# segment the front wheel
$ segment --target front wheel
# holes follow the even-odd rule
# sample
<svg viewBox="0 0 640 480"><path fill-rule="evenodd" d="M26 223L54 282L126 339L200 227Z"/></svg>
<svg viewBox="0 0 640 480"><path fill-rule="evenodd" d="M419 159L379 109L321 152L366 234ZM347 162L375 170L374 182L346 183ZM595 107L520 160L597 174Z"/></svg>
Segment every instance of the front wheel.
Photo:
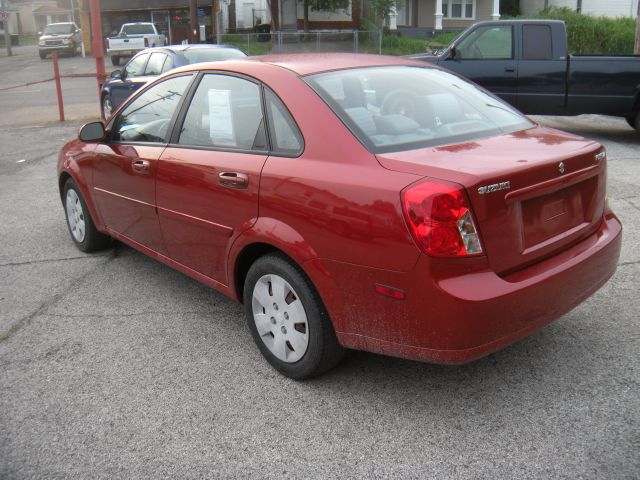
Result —
<svg viewBox="0 0 640 480"><path fill-rule="evenodd" d="M291 260L280 254L269 254L257 260L250 268L245 281L243 297L248 325L255 342L263 355L271 365L284 375L296 379L303 379L312 377L327 371L339 363L344 354L344 349L339 345L329 317L313 285Z"/></svg>
<svg viewBox="0 0 640 480"><path fill-rule="evenodd" d="M40 51L39 54L39 56L41 60L45 60L47 57L47 53L45 52Z"/></svg>
<svg viewBox="0 0 640 480"><path fill-rule="evenodd" d="M65 184L63 192L63 198L68 228L72 239L77 248L87 253L103 249L109 246L111 240L109 236L101 233L97 230L89 212L80 190L73 179L69 178Z"/></svg>
<svg viewBox="0 0 640 480"><path fill-rule="evenodd" d="M640 132L640 111L629 114L625 118L626 120L629 125L633 128Z"/></svg>
<svg viewBox="0 0 640 480"><path fill-rule="evenodd" d="M120 57L118 56L111 56L111 61L113 66L119 66L120 62Z"/></svg>

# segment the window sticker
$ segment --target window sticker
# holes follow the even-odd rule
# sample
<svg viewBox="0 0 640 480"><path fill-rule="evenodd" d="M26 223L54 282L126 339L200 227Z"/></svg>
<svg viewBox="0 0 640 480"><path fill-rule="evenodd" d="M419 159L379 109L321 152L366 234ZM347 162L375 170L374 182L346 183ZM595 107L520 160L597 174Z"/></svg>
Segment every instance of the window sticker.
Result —
<svg viewBox="0 0 640 480"><path fill-rule="evenodd" d="M216 145L221 146L237 147L237 143L235 137L233 125L233 120L231 108L231 90L208 89L209 116L209 131L212 142Z"/></svg>

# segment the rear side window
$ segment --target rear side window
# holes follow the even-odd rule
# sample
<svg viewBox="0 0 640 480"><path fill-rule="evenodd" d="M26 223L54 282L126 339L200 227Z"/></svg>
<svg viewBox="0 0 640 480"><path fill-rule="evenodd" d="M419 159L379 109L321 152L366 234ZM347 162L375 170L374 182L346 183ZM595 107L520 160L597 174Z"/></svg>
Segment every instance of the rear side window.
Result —
<svg viewBox="0 0 640 480"><path fill-rule="evenodd" d="M185 117L178 141L179 144L229 149L250 150L266 150L260 86L250 81L229 75L207 74L202 79L194 95Z"/></svg>
<svg viewBox="0 0 640 480"><path fill-rule="evenodd" d="M162 73L168 72L170 70L174 68L174 63L172 58L170 57L172 56L167 56L163 66L162 69Z"/></svg>
<svg viewBox="0 0 640 480"><path fill-rule="evenodd" d="M303 146L303 142L302 137L296 124L288 111L280 99L269 89L265 89L265 95L269 120L270 135L273 154L281 154L287 156L296 156L301 153Z"/></svg>
<svg viewBox="0 0 640 480"><path fill-rule="evenodd" d="M551 38L551 28L547 25L523 25L523 58L530 60L549 60L553 58Z"/></svg>
<svg viewBox="0 0 640 480"><path fill-rule="evenodd" d="M166 55L163 53L159 53L155 52L157 53L152 53L147 64L145 71L145 75L153 76L154 75L158 75L162 72L162 68L166 58Z"/></svg>

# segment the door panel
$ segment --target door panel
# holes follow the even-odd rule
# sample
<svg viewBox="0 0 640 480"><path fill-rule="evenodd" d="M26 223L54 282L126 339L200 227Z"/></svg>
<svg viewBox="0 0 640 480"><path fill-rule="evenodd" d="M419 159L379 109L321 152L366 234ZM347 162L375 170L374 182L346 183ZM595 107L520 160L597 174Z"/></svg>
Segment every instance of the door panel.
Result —
<svg viewBox="0 0 640 480"><path fill-rule="evenodd" d="M157 202L160 224L169 256L176 261L227 285L226 260L231 238L251 226L258 217L258 194L260 174L267 155L168 147L160 158L157 174ZM224 172L242 173L248 177L245 188L222 184L219 175Z"/></svg>
<svg viewBox="0 0 640 480"><path fill-rule="evenodd" d="M94 191L97 207L106 226L141 244L161 253L165 252L161 237L159 224L155 206L155 178L158 158L165 147L160 146L125 145L120 144L99 144L95 150Z"/></svg>

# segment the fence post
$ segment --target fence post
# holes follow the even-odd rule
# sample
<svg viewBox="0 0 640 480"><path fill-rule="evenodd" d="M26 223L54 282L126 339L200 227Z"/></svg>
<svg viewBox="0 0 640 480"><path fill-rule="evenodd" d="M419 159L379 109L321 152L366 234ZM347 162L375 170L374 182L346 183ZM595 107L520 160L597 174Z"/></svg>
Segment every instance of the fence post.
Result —
<svg viewBox="0 0 640 480"><path fill-rule="evenodd" d="M320 52L320 32L317 32L316 49L317 52Z"/></svg>
<svg viewBox="0 0 640 480"><path fill-rule="evenodd" d="M378 53L381 54L382 54L383 35L383 31L384 32L383 28L380 28L378 32L379 40L379 44Z"/></svg>
<svg viewBox="0 0 640 480"><path fill-rule="evenodd" d="M353 33L354 36L353 41L353 51L354 53L358 53L359 48L358 44L359 40L358 35L358 30L354 30Z"/></svg>
<svg viewBox="0 0 640 480"><path fill-rule="evenodd" d="M63 102L62 94L60 77L58 61L58 52L54 49L51 54L54 72L54 76L56 88L57 100L59 112L59 117L60 121L65 121Z"/></svg>

